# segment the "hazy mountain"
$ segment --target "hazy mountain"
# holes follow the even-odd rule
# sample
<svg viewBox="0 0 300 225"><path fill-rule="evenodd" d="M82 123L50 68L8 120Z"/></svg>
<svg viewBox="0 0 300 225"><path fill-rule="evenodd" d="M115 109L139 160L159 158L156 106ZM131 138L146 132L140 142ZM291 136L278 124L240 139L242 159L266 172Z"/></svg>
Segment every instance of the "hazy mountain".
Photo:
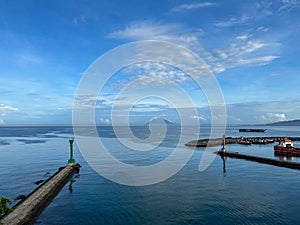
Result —
<svg viewBox="0 0 300 225"><path fill-rule="evenodd" d="M268 124L266 125L275 126L300 126L300 119L296 120L286 121L282 121Z"/></svg>
<svg viewBox="0 0 300 225"><path fill-rule="evenodd" d="M163 122L167 125L174 125L176 124L171 121L166 119L159 118L155 118L151 120L145 124L145 126L149 126L150 123L154 125L158 125L162 122Z"/></svg>

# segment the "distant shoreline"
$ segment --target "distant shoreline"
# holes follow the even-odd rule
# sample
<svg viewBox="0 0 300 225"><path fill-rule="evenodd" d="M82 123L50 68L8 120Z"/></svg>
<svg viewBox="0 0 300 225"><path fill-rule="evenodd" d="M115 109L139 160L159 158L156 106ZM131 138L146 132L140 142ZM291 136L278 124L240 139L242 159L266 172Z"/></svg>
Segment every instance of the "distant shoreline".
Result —
<svg viewBox="0 0 300 225"><path fill-rule="evenodd" d="M265 125L270 126L300 126L300 120L292 120L288 121L284 121L276 122L268 124Z"/></svg>

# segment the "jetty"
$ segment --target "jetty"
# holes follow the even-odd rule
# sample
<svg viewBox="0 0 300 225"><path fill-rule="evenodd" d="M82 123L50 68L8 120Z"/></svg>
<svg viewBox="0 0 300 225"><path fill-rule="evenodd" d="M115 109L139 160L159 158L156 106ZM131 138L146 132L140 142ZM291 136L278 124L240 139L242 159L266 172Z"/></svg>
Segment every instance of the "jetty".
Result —
<svg viewBox="0 0 300 225"><path fill-rule="evenodd" d="M223 137L222 146L220 150L216 152L215 153L221 156L221 157L223 161L223 172L225 175L226 171L226 161L227 157L242 159L250 161L277 166L282 167L293 169L297 169L300 170L300 163L288 161L283 161L270 158L268 158L257 156L250 155L246 154L242 154L238 152L228 152L226 147L225 134Z"/></svg>
<svg viewBox="0 0 300 225"><path fill-rule="evenodd" d="M222 157L229 157L233 158L242 159L250 161L277 166L282 167L293 169L297 169L300 170L300 163L289 161L285 161L269 158L262 157L244 154L242 154L238 152L219 151L215 153L219 155Z"/></svg>
<svg viewBox="0 0 300 225"><path fill-rule="evenodd" d="M260 142L260 140L267 140L265 141L273 140L273 142L276 142L280 140L289 139L293 141L300 141L300 137L277 137L279 136L273 137L266 137L268 136L262 137L257 136L253 137L246 137L240 136L242 137L226 137L225 140L225 144L239 144L241 140L247 140L253 143L254 144L259 144ZM207 147L218 146L222 144L223 140L223 138L217 138L213 139L202 139L189 141L189 142L185 144L185 146L190 147ZM268 142L262 142L261 143L265 144Z"/></svg>
<svg viewBox="0 0 300 225"><path fill-rule="evenodd" d="M70 158L67 165L63 167L60 167L58 171L52 176L48 179L32 192L28 196L13 207L13 211L7 215L3 216L0 220L0 225L25 225L34 224L37 219L40 215L47 207L71 178L75 174L79 172L81 166L75 162L73 155L73 139L69 140L70 144Z"/></svg>

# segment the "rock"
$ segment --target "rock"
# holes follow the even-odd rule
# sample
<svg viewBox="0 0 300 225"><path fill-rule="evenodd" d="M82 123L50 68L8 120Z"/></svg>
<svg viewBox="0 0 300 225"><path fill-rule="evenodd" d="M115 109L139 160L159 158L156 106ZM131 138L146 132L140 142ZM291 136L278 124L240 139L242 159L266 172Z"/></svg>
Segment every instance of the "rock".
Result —
<svg viewBox="0 0 300 225"><path fill-rule="evenodd" d="M20 195L18 196L13 200L23 200L27 197L24 195Z"/></svg>
<svg viewBox="0 0 300 225"><path fill-rule="evenodd" d="M33 183L37 185L38 185L42 183L43 182L45 181L43 180L39 180Z"/></svg>

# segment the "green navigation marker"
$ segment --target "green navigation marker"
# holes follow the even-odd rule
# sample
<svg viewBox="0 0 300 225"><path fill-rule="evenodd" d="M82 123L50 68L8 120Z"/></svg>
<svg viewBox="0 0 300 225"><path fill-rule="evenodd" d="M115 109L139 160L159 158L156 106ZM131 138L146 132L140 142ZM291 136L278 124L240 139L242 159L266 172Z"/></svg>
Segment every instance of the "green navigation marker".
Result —
<svg viewBox="0 0 300 225"><path fill-rule="evenodd" d="M76 162L75 161L73 154L73 145L74 139L69 139L70 147L70 159L68 160L68 164L72 164Z"/></svg>

